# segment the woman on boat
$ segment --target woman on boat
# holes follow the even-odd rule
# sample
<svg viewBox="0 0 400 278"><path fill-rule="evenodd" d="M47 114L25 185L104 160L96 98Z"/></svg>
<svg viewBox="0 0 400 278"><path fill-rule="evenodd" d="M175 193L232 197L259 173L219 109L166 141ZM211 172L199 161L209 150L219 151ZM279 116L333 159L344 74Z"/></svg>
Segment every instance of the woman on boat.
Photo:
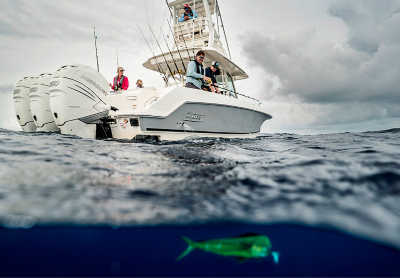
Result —
<svg viewBox="0 0 400 278"><path fill-rule="evenodd" d="M201 89L203 82L203 80L208 83L212 80L208 77L204 76L204 71L203 66L202 64L205 57L205 52L201 50L197 52L195 61L191 61L188 65L186 83L186 87L194 89Z"/></svg>
<svg viewBox="0 0 400 278"><path fill-rule="evenodd" d="M119 76L114 77L114 79L113 84L109 83L109 85L114 91L118 91L127 90L129 87L129 82L127 77L123 75L124 71L125 70L121 67L118 67L117 71L118 75Z"/></svg>

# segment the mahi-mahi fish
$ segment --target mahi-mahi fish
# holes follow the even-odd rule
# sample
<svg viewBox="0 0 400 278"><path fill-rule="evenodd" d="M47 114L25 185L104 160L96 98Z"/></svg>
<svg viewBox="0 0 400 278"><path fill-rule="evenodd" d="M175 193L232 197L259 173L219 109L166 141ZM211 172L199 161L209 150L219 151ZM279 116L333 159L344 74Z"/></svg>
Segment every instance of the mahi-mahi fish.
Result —
<svg viewBox="0 0 400 278"><path fill-rule="evenodd" d="M188 255L193 250L197 248L209 252L224 256L232 256L237 258L241 262L251 258L263 258L272 255L275 263L278 263L279 259L279 253L275 252L272 252L272 246L268 237L266 236L252 233L248 233L234 238L216 239L196 242L186 237L181 238L188 244L188 248L176 259L177 261Z"/></svg>

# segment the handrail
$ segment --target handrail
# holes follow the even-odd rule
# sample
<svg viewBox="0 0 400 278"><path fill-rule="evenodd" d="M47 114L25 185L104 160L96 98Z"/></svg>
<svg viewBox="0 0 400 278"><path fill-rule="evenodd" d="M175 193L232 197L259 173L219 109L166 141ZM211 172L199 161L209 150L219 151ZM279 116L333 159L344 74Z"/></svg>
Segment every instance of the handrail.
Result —
<svg viewBox="0 0 400 278"><path fill-rule="evenodd" d="M224 48L221 39L217 32L214 26L212 31L210 29L209 22L206 17L200 17L193 20L176 23L173 27L173 34L177 43L181 44L187 41L187 47L204 47L212 45L226 56L227 56L227 52ZM210 32L214 32L214 43L209 42L209 36ZM193 24L195 31L193 35ZM193 38L194 40L194 46L193 43Z"/></svg>

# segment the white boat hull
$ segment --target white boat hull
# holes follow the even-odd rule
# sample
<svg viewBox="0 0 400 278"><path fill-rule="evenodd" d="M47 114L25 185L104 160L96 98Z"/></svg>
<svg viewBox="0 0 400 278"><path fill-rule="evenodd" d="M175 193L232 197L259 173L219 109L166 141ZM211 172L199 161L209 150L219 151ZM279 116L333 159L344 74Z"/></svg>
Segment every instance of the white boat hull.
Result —
<svg viewBox="0 0 400 278"><path fill-rule="evenodd" d="M194 135L204 137L218 137L241 138L253 137L260 132L260 129L265 120L272 118L269 114L253 104L230 97L193 89L179 87L174 89L168 88L161 92L159 98L149 105L141 109L136 108L117 111L116 113L111 113L111 117L115 119L115 123L111 125L112 134L114 138L125 139L132 139L138 136L155 136L162 140L178 140ZM141 99L141 95L145 90L140 92L128 91L122 94L136 99L140 108L140 102L146 101ZM120 107L119 103L114 101L111 94L110 101L113 106Z"/></svg>

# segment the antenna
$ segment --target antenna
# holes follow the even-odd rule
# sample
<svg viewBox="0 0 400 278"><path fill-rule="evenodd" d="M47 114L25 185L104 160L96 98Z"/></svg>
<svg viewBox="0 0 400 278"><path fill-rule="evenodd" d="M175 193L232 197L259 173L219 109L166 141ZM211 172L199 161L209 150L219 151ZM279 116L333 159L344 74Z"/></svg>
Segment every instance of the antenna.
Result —
<svg viewBox="0 0 400 278"><path fill-rule="evenodd" d="M97 43L97 37L95 31L95 27L93 27L94 31L95 47L96 51L96 55L97 67L99 73L99 65L98 58Z"/></svg>
<svg viewBox="0 0 400 278"><path fill-rule="evenodd" d="M117 65L118 69L119 67L118 54L118 50L116 49Z"/></svg>

